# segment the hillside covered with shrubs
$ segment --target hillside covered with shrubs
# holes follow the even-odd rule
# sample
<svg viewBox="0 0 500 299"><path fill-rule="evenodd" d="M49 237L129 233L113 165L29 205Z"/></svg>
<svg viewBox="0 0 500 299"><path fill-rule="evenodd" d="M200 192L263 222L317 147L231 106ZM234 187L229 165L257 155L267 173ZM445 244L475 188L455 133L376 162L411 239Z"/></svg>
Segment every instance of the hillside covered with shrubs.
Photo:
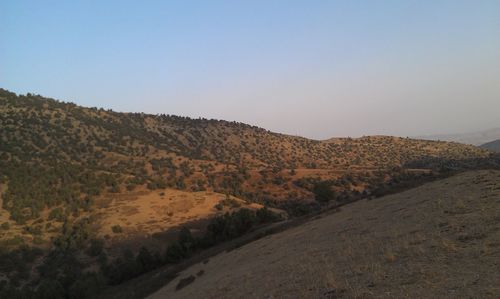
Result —
<svg viewBox="0 0 500 299"><path fill-rule="evenodd" d="M77 214L83 210L88 210L95 198L104 192L115 193L131 190L140 185L153 189L169 187L195 191L209 189L255 200L266 198L270 200L297 198L304 195L289 182L297 178L297 170L350 170L350 173L384 171L425 159L454 160L467 160L487 157L489 153L476 147L462 144L379 136L354 139L344 138L320 141L274 133L257 127L235 122L139 113L119 113L99 108L86 108L32 94L19 95L0 89L0 183L9 187L3 192L3 208L7 209L16 222L21 223L28 219L36 219L43 209L63 205L65 214Z"/></svg>
<svg viewBox="0 0 500 299"><path fill-rule="evenodd" d="M290 218L297 217L352 202L365 197L377 197L427 181L450 171L481 167L496 163L491 152L470 145L384 136L373 136L358 138L337 138L321 141L275 133L242 123L218 120L198 119L161 114L121 113L99 108L88 108L32 94L18 95L0 88L0 297L39 298L91 298L104 286L120 283L163 265L174 264L202 250L238 237L258 227L284 219L279 209ZM102 211L110 207L102 201L135 192L164 194L166 189L176 189L188 192L206 191L223 194L226 198L212 208L218 216L207 219L207 225L193 236L188 228L180 229L178 240L163 244L164 251L144 247L135 251L124 247L119 254L109 251L110 241L96 234ZM125 235L121 226L116 224L111 227L112 234ZM258 204L259 209L241 207L241 201L247 205Z"/></svg>

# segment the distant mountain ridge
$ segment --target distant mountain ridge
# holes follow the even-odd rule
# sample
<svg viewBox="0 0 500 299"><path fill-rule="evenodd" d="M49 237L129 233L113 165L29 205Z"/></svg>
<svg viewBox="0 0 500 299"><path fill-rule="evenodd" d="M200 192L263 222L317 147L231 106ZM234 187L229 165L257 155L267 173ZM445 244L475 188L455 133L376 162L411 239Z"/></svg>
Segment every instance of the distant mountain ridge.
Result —
<svg viewBox="0 0 500 299"><path fill-rule="evenodd" d="M500 154L500 139L499 139L481 145L480 147L486 149L496 152L499 152Z"/></svg>
<svg viewBox="0 0 500 299"><path fill-rule="evenodd" d="M474 132L453 134L424 135L416 137L414 138L429 140L435 140L453 142L457 142L466 144L470 144L474 145L479 146L484 144L495 140L500 139L500 128L494 128L486 130Z"/></svg>

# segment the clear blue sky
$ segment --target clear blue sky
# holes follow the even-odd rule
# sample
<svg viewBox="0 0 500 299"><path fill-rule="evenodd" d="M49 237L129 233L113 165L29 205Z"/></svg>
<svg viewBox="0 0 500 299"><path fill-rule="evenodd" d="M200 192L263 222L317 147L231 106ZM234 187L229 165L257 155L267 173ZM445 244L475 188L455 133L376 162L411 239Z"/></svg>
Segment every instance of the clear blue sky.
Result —
<svg viewBox="0 0 500 299"><path fill-rule="evenodd" d="M123 1L41 1L1 0L0 5L0 86L18 93L33 92L87 106L110 108L120 111L138 111L235 120L257 125L276 131L316 138L372 134L415 135L471 131L500 126L500 1L402 1Z"/></svg>

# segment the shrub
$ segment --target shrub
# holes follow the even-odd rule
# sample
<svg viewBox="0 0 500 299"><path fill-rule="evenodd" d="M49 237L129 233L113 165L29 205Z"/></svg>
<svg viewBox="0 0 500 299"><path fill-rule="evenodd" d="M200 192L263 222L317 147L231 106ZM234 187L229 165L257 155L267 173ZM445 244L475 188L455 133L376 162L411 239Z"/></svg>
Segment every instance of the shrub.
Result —
<svg viewBox="0 0 500 299"><path fill-rule="evenodd" d="M121 226L119 225L115 225L113 226L112 227L112 232L116 234L124 232L123 231L123 230Z"/></svg>
<svg viewBox="0 0 500 299"><path fill-rule="evenodd" d="M184 249L178 242L174 242L168 246L165 255L165 262L168 263L177 263L183 259L187 257L187 255Z"/></svg>
<svg viewBox="0 0 500 299"><path fill-rule="evenodd" d="M103 251L104 245L104 240L100 239L93 239L91 240L90 241L90 245L87 251L88 255L95 257L100 255Z"/></svg>
<svg viewBox="0 0 500 299"><path fill-rule="evenodd" d="M69 295L68 297L77 299L94 298L105 285L106 282L104 277L100 274L93 273L89 273L84 276L80 278L74 283L71 286L68 291Z"/></svg>
<svg viewBox="0 0 500 299"><path fill-rule="evenodd" d="M60 222L63 222L65 217L64 212L63 214L63 210L61 207L57 207L57 208L51 210L48 217L48 220L52 220L55 219Z"/></svg>
<svg viewBox="0 0 500 299"><path fill-rule="evenodd" d="M1 228L4 230L9 230L10 228L10 224L9 222L5 222L1 224Z"/></svg>
<svg viewBox="0 0 500 299"><path fill-rule="evenodd" d="M51 279L47 279L43 281L42 282L37 289L37 298L51 298L56 299L61 298L61 299L65 298L65 293L64 288L61 284L61 283L56 280Z"/></svg>
<svg viewBox="0 0 500 299"><path fill-rule="evenodd" d="M319 202L327 202L331 200L335 199L335 192L331 189L331 185L329 182L325 181L321 181L321 182L316 183L313 188L313 192L315 196L315 200Z"/></svg>
<svg viewBox="0 0 500 299"><path fill-rule="evenodd" d="M144 272L154 269L157 264L157 262L153 256L150 252L146 247L141 247L139 252L136 258L136 263L141 267L141 271Z"/></svg>
<svg viewBox="0 0 500 299"><path fill-rule="evenodd" d="M176 291L181 289L195 281L195 276L191 275L188 277L180 280L176 287Z"/></svg>
<svg viewBox="0 0 500 299"><path fill-rule="evenodd" d="M266 207L265 207L256 211L256 213L257 221L260 223L266 223L275 222L281 220L281 215L273 212Z"/></svg>

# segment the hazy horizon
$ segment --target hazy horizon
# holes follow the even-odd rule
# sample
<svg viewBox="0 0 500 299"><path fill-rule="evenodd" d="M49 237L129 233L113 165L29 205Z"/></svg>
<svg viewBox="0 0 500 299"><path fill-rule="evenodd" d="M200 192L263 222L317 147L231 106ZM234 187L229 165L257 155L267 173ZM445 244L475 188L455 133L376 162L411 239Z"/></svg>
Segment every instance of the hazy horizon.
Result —
<svg viewBox="0 0 500 299"><path fill-rule="evenodd" d="M500 127L500 58L500 1L392 1L372 2L316 1L312 2L256 1L244 4L218 1L209 3L161 2L136 3L132 2L81 3L16 1L0 3L0 87L19 93L30 92L78 104L131 112L160 113L244 122L277 132L319 139L341 136L375 135L422 136L473 132Z"/></svg>

